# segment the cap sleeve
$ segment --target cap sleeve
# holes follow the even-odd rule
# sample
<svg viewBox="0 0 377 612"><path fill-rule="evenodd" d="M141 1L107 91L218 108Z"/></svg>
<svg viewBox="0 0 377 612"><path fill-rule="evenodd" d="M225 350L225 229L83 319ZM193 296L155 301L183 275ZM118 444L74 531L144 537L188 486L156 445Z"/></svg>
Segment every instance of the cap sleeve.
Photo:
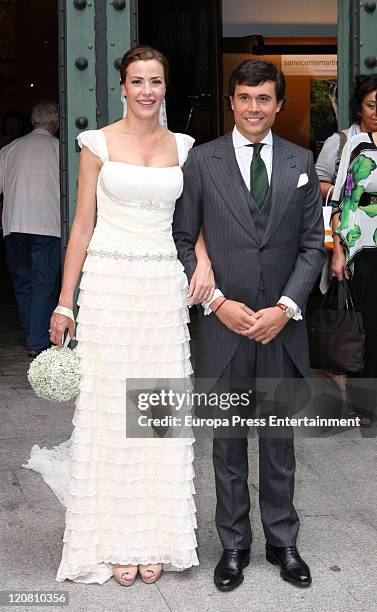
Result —
<svg viewBox="0 0 377 612"><path fill-rule="evenodd" d="M178 151L179 161L179 165L182 166L185 162L188 156L188 154L194 143L195 139L188 135L184 134L179 134L175 134L176 138Z"/></svg>
<svg viewBox="0 0 377 612"><path fill-rule="evenodd" d="M103 163L108 160L108 154L105 136L101 130L89 130L78 134L77 139L78 143L81 149L85 146L95 155L100 158Z"/></svg>

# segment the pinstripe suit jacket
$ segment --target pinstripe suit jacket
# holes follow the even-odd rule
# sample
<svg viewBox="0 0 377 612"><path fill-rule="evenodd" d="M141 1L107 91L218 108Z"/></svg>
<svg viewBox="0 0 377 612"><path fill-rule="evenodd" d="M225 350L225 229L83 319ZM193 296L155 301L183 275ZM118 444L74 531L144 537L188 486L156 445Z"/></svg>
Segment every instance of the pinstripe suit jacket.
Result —
<svg viewBox="0 0 377 612"><path fill-rule="evenodd" d="M208 252L211 259L217 285L227 298L246 303L250 308L274 306L283 294L296 302L304 314L306 302L320 272L324 257L323 238L322 201L311 152L274 135L270 214L263 238L258 236L249 207L250 194L241 175L236 159L230 132L221 138L192 149L183 168L184 178L184 190L176 205L173 226L173 233L179 257L190 280L195 269L196 261L194 247L202 226ZM242 338L229 330L214 315L204 316L201 308L199 314L196 365L196 377L218 378L235 352ZM305 320L289 322L279 336L295 365L304 376L309 376L309 360ZM309 180L305 186L297 187L299 175L306 172ZM275 376L272 362L269 376ZM259 292L263 281L264 293Z"/></svg>

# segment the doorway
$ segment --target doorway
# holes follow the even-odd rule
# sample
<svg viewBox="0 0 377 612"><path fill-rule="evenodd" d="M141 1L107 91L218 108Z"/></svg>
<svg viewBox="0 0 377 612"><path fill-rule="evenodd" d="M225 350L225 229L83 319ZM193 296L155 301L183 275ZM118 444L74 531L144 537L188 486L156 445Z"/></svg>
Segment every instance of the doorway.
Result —
<svg viewBox="0 0 377 612"><path fill-rule="evenodd" d="M171 131L188 133L196 138L196 145L218 137L222 130L222 106L221 101L222 85L221 34L221 0L215 0L162 0L156 3L145 0L138 0L138 27L137 38L140 44L147 44L158 48L168 57L170 68L170 83L166 97L168 122Z"/></svg>
<svg viewBox="0 0 377 612"><path fill-rule="evenodd" d="M30 117L32 108L37 101L43 99L51 99L57 102L59 98L58 79L58 12L57 3L50 0L0 0L0 38L1 42L0 65L0 148L31 131ZM2 321L6 321L6 334L2 334L2 342L11 343L17 339L17 308L13 288L6 264L3 235L1 231L0 238L0 281L2 289L1 312Z"/></svg>
<svg viewBox="0 0 377 612"><path fill-rule="evenodd" d="M296 0L266 0L262 3L250 2L246 0L222 0L223 24L223 87L225 91L230 73L238 64L247 59L268 59L281 68L286 76L288 101L284 110L277 117L274 130L278 135L307 148L311 148L316 157L325 139L338 129L337 122L337 0L318 0L314 3L310 0L301 0L298 7ZM233 121L232 114L225 105L223 111L225 132L232 127Z"/></svg>
<svg viewBox="0 0 377 612"><path fill-rule="evenodd" d="M58 14L57 3L50 0L0 0L0 37L1 43L0 66L0 117L8 110L20 114L24 122L23 132L30 131L30 117L31 109L36 102L41 99L51 99L58 102Z"/></svg>
<svg viewBox="0 0 377 612"><path fill-rule="evenodd" d="M224 97L230 72L241 62L249 58L269 59L282 68L286 75L288 103L276 121L275 130L277 134L305 147L311 148L316 155L326 137L337 130L337 0L300 1L300 11L295 0L264 0L263 4L245 0L162 0L158 4L146 0L138 0L138 30L135 37L140 43L155 46L167 55L171 68L171 81L167 96L168 117L169 127L174 131L185 131L195 137L197 144L208 141L231 129L233 118ZM297 61L295 70L289 68L291 62Z"/></svg>

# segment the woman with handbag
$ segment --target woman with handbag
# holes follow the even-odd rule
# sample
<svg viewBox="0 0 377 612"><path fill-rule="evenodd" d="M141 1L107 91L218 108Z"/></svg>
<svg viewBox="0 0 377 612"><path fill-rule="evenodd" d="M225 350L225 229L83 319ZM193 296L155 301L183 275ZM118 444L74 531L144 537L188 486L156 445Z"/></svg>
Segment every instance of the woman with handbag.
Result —
<svg viewBox="0 0 377 612"><path fill-rule="evenodd" d="M168 77L167 60L161 53L149 47L136 47L125 54L120 68L122 93L128 105L123 119L102 129L84 132L77 138L82 149L78 179L77 209L68 245L59 304L51 319L51 341L59 345L66 328L73 337L74 326L71 320L74 291L81 269L83 274L80 284L77 351L81 358L81 385L73 421L74 429L70 451L70 474L63 553L56 580L101 584L113 576L123 586L132 586L138 572L145 583L153 583L160 577L162 569L182 570L198 564L196 552L192 438L133 438L126 434L126 383L131 379L170 379L187 380L191 373L188 322L188 295L195 304L211 298L214 288L212 269L201 235L196 246L197 267L189 289L182 264L178 260L171 227L175 203L183 188L182 166L193 143L191 136L172 133L164 127L164 98ZM32 466L43 474L43 448ZM47 451L45 464L55 459L53 450ZM53 474L48 484L57 485Z"/></svg>
<svg viewBox="0 0 377 612"><path fill-rule="evenodd" d="M316 161L316 170L320 183L321 192L324 200L330 195L336 180L342 153L346 143L357 134L370 132L376 130L374 107L374 101L377 89L377 74L370 75L360 75L356 76L351 97L350 96L349 104L353 122L349 128L340 131L333 134L325 141Z"/></svg>
<svg viewBox="0 0 377 612"><path fill-rule="evenodd" d="M333 211L332 224L334 235L332 267L332 275L341 280L350 278L351 289L356 301L357 308L361 313L366 336L365 345L365 369L361 372L348 374L347 389L354 410L362 416L362 425L370 426L376 414L377 395L376 390L377 368L377 89L373 100L368 100L368 105L373 132L361 133L350 139L344 148L332 200Z"/></svg>
<svg viewBox="0 0 377 612"><path fill-rule="evenodd" d="M353 123L348 128L333 134L325 141L316 161L316 170L320 183L321 192L325 203L323 210L325 225L325 246L328 251L327 258L323 268L320 286L321 291L325 293L329 286L331 275L331 263L333 247L333 241L331 227L331 206L328 206L332 197L343 150L348 140L360 133L367 133L376 129L375 121L374 102L377 89L377 74L361 75L356 76L351 97L349 103ZM346 385L347 374L326 370L325 375L336 382L343 393Z"/></svg>

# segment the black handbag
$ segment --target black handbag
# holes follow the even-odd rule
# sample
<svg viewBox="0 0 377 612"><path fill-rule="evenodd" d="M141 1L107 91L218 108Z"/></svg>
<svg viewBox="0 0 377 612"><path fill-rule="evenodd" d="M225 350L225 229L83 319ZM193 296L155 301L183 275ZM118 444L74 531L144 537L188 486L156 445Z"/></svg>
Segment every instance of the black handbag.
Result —
<svg viewBox="0 0 377 612"><path fill-rule="evenodd" d="M348 282L345 280L341 282L334 278L331 283L319 309L314 310L310 321L309 338L311 368L322 369L334 372L361 372L364 368L364 357L365 333L361 313L356 311L354 302ZM341 285L343 287L344 295L344 308L340 310L338 304L334 305L334 301Z"/></svg>

